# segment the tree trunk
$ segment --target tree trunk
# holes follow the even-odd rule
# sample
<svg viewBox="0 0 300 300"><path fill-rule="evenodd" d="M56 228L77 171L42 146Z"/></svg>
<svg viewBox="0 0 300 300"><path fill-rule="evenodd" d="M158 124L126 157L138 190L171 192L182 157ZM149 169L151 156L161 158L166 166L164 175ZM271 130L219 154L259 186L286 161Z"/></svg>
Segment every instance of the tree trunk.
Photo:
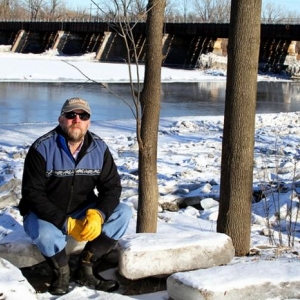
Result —
<svg viewBox="0 0 300 300"><path fill-rule="evenodd" d="M250 247L251 217L252 194L253 178L253 160L256 104L258 63L260 39L260 24L262 0L232 0L231 5L231 16L228 49L228 62L224 124L223 142L222 147L221 177L220 198L219 215L217 223L217 231L229 235L232 239L237 256L243 256L249 253Z"/></svg>
<svg viewBox="0 0 300 300"><path fill-rule="evenodd" d="M148 5L148 10L146 36L146 54L145 67L144 86L140 97L142 118L141 119L141 132L139 144L139 193L137 223L137 232L156 232L157 228L158 200L157 169L157 152L158 132L161 94L161 74L163 25L164 17L165 0L149 0Z"/></svg>

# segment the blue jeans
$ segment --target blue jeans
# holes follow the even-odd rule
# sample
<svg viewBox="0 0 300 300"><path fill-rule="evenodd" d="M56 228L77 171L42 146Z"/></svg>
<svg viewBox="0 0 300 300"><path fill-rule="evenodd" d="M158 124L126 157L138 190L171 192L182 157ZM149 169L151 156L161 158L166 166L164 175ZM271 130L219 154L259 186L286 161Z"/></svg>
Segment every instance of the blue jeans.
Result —
<svg viewBox="0 0 300 300"><path fill-rule="evenodd" d="M43 255L47 257L51 257L65 248L67 243L67 235L63 231L59 229L54 225L44 220L38 218L38 216L33 213L29 213L29 214L25 216L23 224L25 232L30 236L33 242L38 248ZM105 222L102 227L102 233L108 237L112 239L117 240L123 236L129 224L132 214L131 208L127 204L120 203L109 218ZM95 204L92 204L78 211L70 216L74 218L80 219L84 217L87 209L95 207Z"/></svg>

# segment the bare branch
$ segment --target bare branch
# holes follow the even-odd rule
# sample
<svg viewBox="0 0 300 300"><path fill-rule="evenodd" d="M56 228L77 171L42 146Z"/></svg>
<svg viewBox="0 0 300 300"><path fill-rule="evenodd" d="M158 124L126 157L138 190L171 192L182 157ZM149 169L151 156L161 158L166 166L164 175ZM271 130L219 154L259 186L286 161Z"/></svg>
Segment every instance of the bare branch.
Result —
<svg viewBox="0 0 300 300"><path fill-rule="evenodd" d="M80 72L84 77L88 79L88 81L99 84L103 88L104 88L110 92L112 94L121 100L129 107L131 111L134 116L135 118L136 116L134 111L128 102L123 98L122 97L111 90L105 85L104 84L97 81L89 77L84 73L77 67L69 62L65 60L61 60L71 66Z"/></svg>

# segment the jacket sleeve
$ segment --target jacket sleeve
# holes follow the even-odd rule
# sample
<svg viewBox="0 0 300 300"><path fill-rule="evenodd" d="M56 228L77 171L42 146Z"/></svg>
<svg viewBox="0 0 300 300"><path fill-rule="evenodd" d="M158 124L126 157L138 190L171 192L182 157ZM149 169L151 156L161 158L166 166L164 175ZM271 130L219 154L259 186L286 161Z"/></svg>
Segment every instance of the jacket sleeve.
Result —
<svg viewBox="0 0 300 300"><path fill-rule="evenodd" d="M96 208L100 210L104 215L106 220L110 216L118 205L120 201L121 190L122 190L120 179L115 163L111 154L108 148L107 148L104 154L104 161L102 170L99 179L97 186L98 194L99 201L97 203Z"/></svg>
<svg viewBox="0 0 300 300"><path fill-rule="evenodd" d="M25 215L30 212L35 213L39 218L49 222L53 224L60 229L62 229L66 218L64 213L51 202L49 200L47 197L46 184L47 180L46 175L46 164L44 159L38 151L31 146L27 155L24 163L24 167L22 183L22 198L19 205L21 215Z"/></svg>

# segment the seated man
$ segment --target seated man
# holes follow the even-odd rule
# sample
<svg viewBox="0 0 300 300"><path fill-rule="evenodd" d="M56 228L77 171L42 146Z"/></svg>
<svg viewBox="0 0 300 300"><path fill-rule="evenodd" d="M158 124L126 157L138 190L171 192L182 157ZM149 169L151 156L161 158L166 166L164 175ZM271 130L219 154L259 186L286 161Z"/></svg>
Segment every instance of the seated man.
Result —
<svg viewBox="0 0 300 300"><path fill-rule="evenodd" d="M121 192L120 178L113 158L107 146L101 138L89 131L91 110L88 102L80 98L71 98L64 103L58 118L59 125L55 128L35 141L31 146L25 159L22 186L22 198L19 205L21 215L24 217L24 229L54 270L53 277L48 291L54 295L61 295L67 293L69 288L70 272L66 251L67 235L74 237L78 241L87 241L80 257L79 264L74 275L75 282L98 290L111 291L118 289L118 283L113 280L107 280L98 275L98 267L102 256L107 253L116 245L117 241L125 232L131 218L131 208L119 200Z"/></svg>

